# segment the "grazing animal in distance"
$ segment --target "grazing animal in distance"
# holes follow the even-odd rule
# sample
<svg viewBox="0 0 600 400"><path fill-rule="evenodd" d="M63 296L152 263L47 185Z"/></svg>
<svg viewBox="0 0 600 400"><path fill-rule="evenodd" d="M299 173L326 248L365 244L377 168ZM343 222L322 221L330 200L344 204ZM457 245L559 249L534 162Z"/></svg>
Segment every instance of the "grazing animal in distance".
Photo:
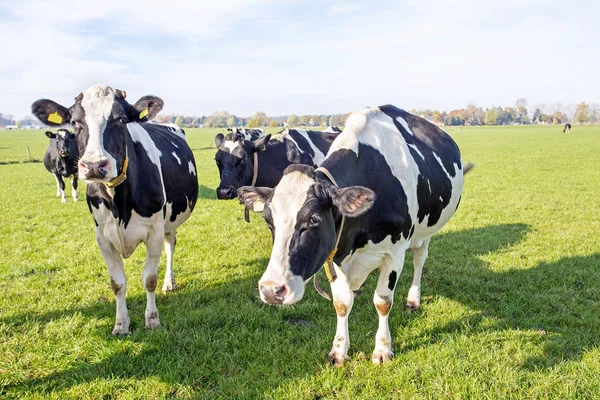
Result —
<svg viewBox="0 0 600 400"><path fill-rule="evenodd" d="M73 133L65 129L58 129L56 133L46 131L45 134L50 140L49 145L44 156L43 162L46 169L55 176L57 187L57 197L61 197L61 202L66 204L65 187L64 178L72 178L72 197L74 201L78 201L77 189L78 185L77 165L79 154L77 139Z"/></svg>
<svg viewBox="0 0 600 400"><path fill-rule="evenodd" d="M380 270L373 301L380 319L372 359L375 364L391 361L393 355L388 321L398 277L402 270L406 251L413 249L414 278L407 299L407 309L420 308L421 275L431 237L448 222L457 209L463 188L463 175L472 165L463 165L459 148L445 131L424 119L390 105L353 112L348 119L343 132L336 138L319 168L305 165L292 165L287 167L279 184L273 189L259 186L243 187L238 190L238 197L245 206L253 210L263 209L263 216L273 235L273 247L267 267L259 282L260 297L264 303L292 305L301 300L305 291L305 283L324 266L330 282L337 319L337 329L328 360L338 367L348 358L349 341L348 320L354 301L354 290L359 289L372 271Z"/></svg>
<svg viewBox="0 0 600 400"><path fill-rule="evenodd" d="M95 224L96 239L109 272L111 287L116 299L116 320L112 335L128 334L130 330L130 320L126 304L126 280L122 258L128 258L142 241L146 246L146 257L142 274L142 283L146 290L145 326L149 329L160 325L155 299L159 262L164 242L168 262L162 292L174 290L173 257L176 241L176 229L188 219L196 203L198 192L197 172L194 157L182 130L172 125L162 125L148 122L163 108L163 102L159 97L145 96L132 105L125 100L126 92L103 85L94 85L76 97L73 105L67 108L51 100L42 99L33 103L32 112L41 122L51 125L71 124L82 145L82 154L78 163L78 176L87 182L87 203Z"/></svg>
<svg viewBox="0 0 600 400"><path fill-rule="evenodd" d="M570 133L571 128L571 124L570 123L566 123L568 124L565 124L565 126L563 130L563 133Z"/></svg>

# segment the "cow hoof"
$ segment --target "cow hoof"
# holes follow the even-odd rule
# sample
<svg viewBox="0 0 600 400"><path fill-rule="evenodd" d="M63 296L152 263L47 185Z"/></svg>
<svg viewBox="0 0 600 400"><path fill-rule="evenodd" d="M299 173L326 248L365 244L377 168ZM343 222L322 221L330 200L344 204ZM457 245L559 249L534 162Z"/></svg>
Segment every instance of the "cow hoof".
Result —
<svg viewBox="0 0 600 400"><path fill-rule="evenodd" d="M377 350L373 352L372 356L372 360L373 364L378 365L385 363L391 362L393 357L393 352L392 352L388 350Z"/></svg>
<svg viewBox="0 0 600 400"><path fill-rule="evenodd" d="M127 335L130 333L129 328L129 321L125 321L123 322L117 322L112 332L112 335L117 336Z"/></svg>
<svg viewBox="0 0 600 400"><path fill-rule="evenodd" d="M359 290L354 290L353 293L355 299L359 297L361 295L362 291L362 289L357 289Z"/></svg>
<svg viewBox="0 0 600 400"><path fill-rule="evenodd" d="M342 367L345 362L345 361L349 360L349 357L345 355L340 355L336 353L332 352L328 355L328 356L327 360L329 364L337 368Z"/></svg>
<svg viewBox="0 0 600 400"><path fill-rule="evenodd" d="M406 307L406 311L411 312L416 311L420 309L420 305L418 302L414 301L407 301Z"/></svg>
<svg viewBox="0 0 600 400"><path fill-rule="evenodd" d="M168 293L166 292L171 292L175 290L175 286L174 283L170 283L168 284L164 284L162 290L162 294L165 295Z"/></svg>
<svg viewBox="0 0 600 400"><path fill-rule="evenodd" d="M67 203L67 202L66 198L62 198L61 201L63 203Z"/></svg>
<svg viewBox="0 0 600 400"><path fill-rule="evenodd" d="M153 312L146 316L146 325L145 325L147 329L154 329L159 327L160 325L160 321L158 316L158 312Z"/></svg>

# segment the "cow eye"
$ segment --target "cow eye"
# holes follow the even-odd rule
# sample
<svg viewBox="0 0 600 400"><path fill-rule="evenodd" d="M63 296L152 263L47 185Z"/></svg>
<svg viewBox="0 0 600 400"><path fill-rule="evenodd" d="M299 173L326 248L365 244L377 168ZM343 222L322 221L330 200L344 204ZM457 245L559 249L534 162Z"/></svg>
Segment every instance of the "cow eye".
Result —
<svg viewBox="0 0 600 400"><path fill-rule="evenodd" d="M119 121L123 124L127 124L128 122L129 121L125 118L121 118Z"/></svg>
<svg viewBox="0 0 600 400"><path fill-rule="evenodd" d="M321 221L321 217L315 214L316 215L312 215L310 219L310 226L312 227L316 227L320 225Z"/></svg>
<svg viewBox="0 0 600 400"><path fill-rule="evenodd" d="M77 127L77 123L74 119L73 121L72 119L71 124L74 128Z"/></svg>

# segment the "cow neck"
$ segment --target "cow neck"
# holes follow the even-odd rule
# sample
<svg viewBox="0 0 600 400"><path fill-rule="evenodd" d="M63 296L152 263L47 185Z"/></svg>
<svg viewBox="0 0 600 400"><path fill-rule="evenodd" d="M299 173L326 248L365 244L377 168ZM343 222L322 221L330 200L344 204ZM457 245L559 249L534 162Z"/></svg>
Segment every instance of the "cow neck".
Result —
<svg viewBox="0 0 600 400"><path fill-rule="evenodd" d="M253 164L254 162L253 171L253 176L251 184L254 187L256 185L258 174L258 152L255 151L253 155ZM245 221L249 223L250 222L249 215L249 211L247 207L245 207L244 212L244 217Z"/></svg>
<svg viewBox="0 0 600 400"><path fill-rule="evenodd" d="M107 188L112 189L113 189L124 182L127 178L127 172L129 163L129 159L128 155L127 146L126 147L126 152L124 161L121 167L121 171L118 175L118 176L113 179L109 181L104 183Z"/></svg>
<svg viewBox="0 0 600 400"><path fill-rule="evenodd" d="M340 226L334 247L323 266L327 277L329 282L332 283L337 279L337 274L335 270L334 265L333 259L336 255L344 226L345 220L345 216L342 214ZM339 187L336 181L329 170L325 167L319 167L314 171L320 172L328 178L335 187ZM313 277L313 284L317 292L323 297L328 300L331 300L330 296L320 287L316 279L316 273Z"/></svg>

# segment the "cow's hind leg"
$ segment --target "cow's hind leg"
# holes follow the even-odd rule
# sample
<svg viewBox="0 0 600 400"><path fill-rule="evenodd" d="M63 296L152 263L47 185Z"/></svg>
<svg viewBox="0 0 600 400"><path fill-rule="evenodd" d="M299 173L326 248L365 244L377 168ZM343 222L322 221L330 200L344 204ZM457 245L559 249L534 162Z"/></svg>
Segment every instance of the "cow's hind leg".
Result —
<svg viewBox="0 0 600 400"><path fill-rule="evenodd" d="M430 241L430 239L424 240L421 246L417 248L413 248L413 264L414 270L413 281L407 297L406 309L410 311L415 310L420 308L420 286L423 267L428 255L428 248Z"/></svg>
<svg viewBox="0 0 600 400"><path fill-rule="evenodd" d="M57 182L57 197L61 197L61 201L62 203L66 203L66 197L64 192L65 186L65 184L63 178L57 173L55 173L55 177Z"/></svg>
<svg viewBox="0 0 600 400"><path fill-rule="evenodd" d="M164 244L166 256L166 268L162 292L164 294L175 289L175 283L173 269L173 257L175 249L176 243L176 231L171 231L173 232L166 233L164 237Z"/></svg>
<svg viewBox="0 0 600 400"><path fill-rule="evenodd" d="M391 336L388 324L388 316L393 304L394 292L397 280L402 270L406 250L402 249L395 255L386 255L383 260L381 266L376 289L373 300L379 316L379 323L376 338L376 342L374 351L372 355L372 363L379 364L391 361L393 354L391 344Z"/></svg>
<svg viewBox="0 0 600 400"><path fill-rule="evenodd" d="M344 362L348 359L348 352L350 345L348 325L348 320L354 301L354 294L351 288L346 274L342 273L336 266L337 278L331 285L333 299L333 303L337 317L337 326L332 348L328 356L328 361L336 367L342 366Z"/></svg>
<svg viewBox="0 0 600 400"><path fill-rule="evenodd" d="M96 227L96 239L108 269L112 290L115 296L116 302L116 320L114 328L112 332L113 335L123 335L129 333L130 321L125 300L126 292L126 277L124 271L122 258L118 251L114 247L105 237L100 229Z"/></svg>
<svg viewBox="0 0 600 400"><path fill-rule="evenodd" d="M161 222L149 235L146 245L146 258L144 268L142 275L142 283L146 289L147 299L147 304L145 312L145 316L146 328L152 329L160 326L160 322L158 312L156 305L156 297L155 292L157 284L158 274L158 267L162 250L162 246L164 238L164 229Z"/></svg>
<svg viewBox="0 0 600 400"><path fill-rule="evenodd" d="M74 201L78 201L77 186L78 188L78 178L76 174L74 176L73 174L72 187L72 197Z"/></svg>

